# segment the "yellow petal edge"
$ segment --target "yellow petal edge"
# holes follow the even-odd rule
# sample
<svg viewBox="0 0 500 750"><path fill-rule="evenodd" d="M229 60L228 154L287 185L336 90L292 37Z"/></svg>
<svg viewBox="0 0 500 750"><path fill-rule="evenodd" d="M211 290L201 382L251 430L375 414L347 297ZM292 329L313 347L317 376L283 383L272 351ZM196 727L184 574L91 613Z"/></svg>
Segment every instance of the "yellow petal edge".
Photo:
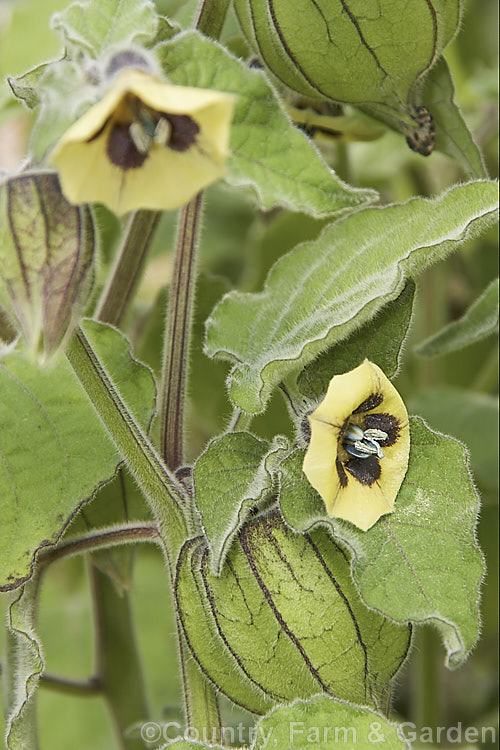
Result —
<svg viewBox="0 0 500 750"><path fill-rule="evenodd" d="M323 499L328 515L349 521L364 531L372 527L382 515L393 512L397 495L407 470L410 444L409 427L407 410L399 394L380 368L367 360L350 372L332 377L325 398L309 416L311 431L310 442L304 458L303 469L309 481ZM375 393L382 394L383 400L379 406L365 412L369 414L383 413L393 415L400 425L398 437L394 444L383 448L385 456L380 461L381 475L371 486L362 484L346 471L347 486L341 486L336 464L339 451L339 440L341 428L363 401Z"/></svg>
<svg viewBox="0 0 500 750"><path fill-rule="evenodd" d="M63 193L72 204L100 202L119 215L138 209L164 210L175 209L187 203L201 190L225 174L224 164L229 153L229 141L234 102L234 96L217 91L170 85L146 72L134 69L124 69L117 76L107 94L68 129L54 148L50 160L58 171ZM127 95L132 95L154 110L175 115L184 114L194 119L200 128L196 145L182 152L153 143L150 154L141 167L125 171L111 162L106 152L106 139L100 132L108 120L119 112L120 105Z"/></svg>

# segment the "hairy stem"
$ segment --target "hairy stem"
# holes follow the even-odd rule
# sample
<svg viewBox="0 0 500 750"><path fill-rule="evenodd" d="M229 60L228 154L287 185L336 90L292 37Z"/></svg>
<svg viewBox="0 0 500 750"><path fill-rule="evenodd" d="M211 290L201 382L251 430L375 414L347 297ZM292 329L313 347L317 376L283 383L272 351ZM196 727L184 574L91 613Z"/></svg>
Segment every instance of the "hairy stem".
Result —
<svg viewBox="0 0 500 750"><path fill-rule="evenodd" d="M148 439L131 415L82 330L78 328L69 343L66 352L69 361L109 434L140 486L158 523L160 535L163 541L168 542L170 560L175 560L187 535L187 527L185 515L186 499L184 490L173 475L165 466Z"/></svg>
<svg viewBox="0 0 500 750"><path fill-rule="evenodd" d="M189 348L196 279L196 258L201 214L202 196L200 194L181 210L176 242L175 261L168 305L162 375L160 416L161 424L160 451L166 465L173 471L183 464L184 453L184 417L189 354Z"/></svg>
<svg viewBox="0 0 500 750"><path fill-rule="evenodd" d="M206 35L215 39L219 39L222 30L229 5L229 0L202 0L200 7L196 25L199 30Z"/></svg>
<svg viewBox="0 0 500 750"><path fill-rule="evenodd" d="M230 421L227 428L228 432L244 431L249 429L253 416L252 414L248 414L240 409L236 407L233 411Z"/></svg>
<svg viewBox="0 0 500 750"><path fill-rule="evenodd" d="M201 212L202 199L200 194L182 209L177 233L175 262L167 315L162 379L161 432L161 452L167 466L174 471L183 463L185 404L189 359L189 350L196 278L196 260ZM186 726L207 731L217 739L220 734L220 720L217 699L214 689L207 681L190 655L182 631L179 618L177 618L178 647L184 696Z"/></svg>
<svg viewBox="0 0 500 750"><path fill-rule="evenodd" d="M125 233L106 286L99 301L95 315L98 320L109 323L118 327L121 323L125 312L140 278L143 266L161 214L155 211L140 210L132 214L129 220Z"/></svg>
<svg viewBox="0 0 500 750"><path fill-rule="evenodd" d="M89 555L88 564L95 628L95 649L98 674L121 747L127 750L137 750L141 747L139 739L126 731L131 723L147 720L148 716L145 687L140 659L136 644L134 626L129 594L127 591L119 592L106 574L95 563ZM161 214L155 211L142 210L131 214L123 238L107 283L96 310L96 317L103 322L120 327L140 278ZM158 540L158 533L156 527L150 525L151 540Z"/></svg>
<svg viewBox="0 0 500 750"><path fill-rule="evenodd" d="M179 633L182 644L182 649L185 655L184 664L183 680L185 688L186 698L185 712L186 716L186 725L195 728L213 741L220 742L221 738L221 721L217 697L213 687L201 672L196 661L191 657L183 635Z"/></svg>
<svg viewBox="0 0 500 750"><path fill-rule="evenodd" d="M115 546L120 546L126 543L134 543L149 541L158 543L159 539L158 529L154 523L139 523L138 522L117 527L101 528L91 532L66 539L62 542L39 553L37 560L37 564L40 569L60 559L90 551L106 549Z"/></svg>

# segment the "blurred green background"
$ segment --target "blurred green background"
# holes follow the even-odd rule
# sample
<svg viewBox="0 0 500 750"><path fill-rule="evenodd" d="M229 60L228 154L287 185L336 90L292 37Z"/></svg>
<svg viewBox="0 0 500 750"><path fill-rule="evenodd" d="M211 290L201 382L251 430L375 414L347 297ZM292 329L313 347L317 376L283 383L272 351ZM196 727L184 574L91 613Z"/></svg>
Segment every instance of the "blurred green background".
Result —
<svg viewBox="0 0 500 750"><path fill-rule="evenodd" d="M449 726L498 726L498 390L498 339L494 335L461 351L433 359L418 358L412 347L463 313L498 273L497 233L493 231L463 247L462 251L429 270L419 279L417 301L403 366L396 383L411 412L423 415L432 427L461 439L470 448L472 472L483 502L478 536L487 559L488 573L483 588L481 640L465 667L451 673L442 666L444 655L437 632L427 627L416 632L415 647L393 694L394 719ZM271 264L298 242L316 236L325 222L280 211L260 213L245 193L234 194L219 186L209 188L200 263L203 277L195 331L192 370L191 450L193 458L212 434L223 427L229 412L225 402L225 364L209 364L200 351L203 319L230 283L251 291L259 289ZM457 101L484 154L491 177L498 177L498 3L494 0L466 3L461 32L446 53L455 80ZM181 703L172 608L161 554L146 545L135 553L132 599L152 718L158 722L181 719ZM400 135L388 131L377 143L327 144L327 156L342 178L355 185L377 188L384 201L401 201L418 194L431 195L467 178L456 164L436 152L427 160L411 152ZM82 680L93 674L93 633L86 565L81 558L53 564L45 578L39 610L39 630L49 673ZM115 746L105 704L97 697L77 698L43 688L39 690L38 710L42 750L109 750ZM60 53L60 42L48 25L51 14L67 5L66 0L0 0L0 77L21 72ZM151 265L141 285L129 329L139 356L156 369L159 364L158 336L163 308L157 273L168 277L176 215L166 214L162 220L153 251ZM12 99L4 83L0 89L0 168L14 168L25 152L31 114ZM265 437L292 431L283 402L276 396L265 415L254 420L254 429ZM157 0L158 9L188 27L196 13L197 1ZM101 258L105 269L118 227L117 221L103 210L100 215L101 232L109 251ZM224 703L224 722L250 721ZM437 687L438 700L426 701L426 688L430 683ZM226 40L238 33L233 17L225 27ZM152 312L148 326L133 326L133 320L144 320ZM0 595L0 607L4 612L9 596ZM197 382L197 371L205 375Z"/></svg>

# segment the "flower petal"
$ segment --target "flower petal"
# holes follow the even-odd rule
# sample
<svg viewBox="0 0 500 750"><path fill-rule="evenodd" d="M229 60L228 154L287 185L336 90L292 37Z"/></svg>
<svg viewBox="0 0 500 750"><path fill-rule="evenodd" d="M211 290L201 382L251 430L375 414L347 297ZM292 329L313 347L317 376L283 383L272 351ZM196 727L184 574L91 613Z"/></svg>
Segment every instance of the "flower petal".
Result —
<svg viewBox="0 0 500 750"><path fill-rule="evenodd" d="M102 202L119 215L137 209L165 210L176 208L185 204L201 190L224 175L224 163L227 156L234 97L217 91L174 86L164 83L150 74L137 70L124 70L116 77L110 90L103 99L86 112L63 136L52 153L51 160L58 170L63 191L68 200L74 204L96 202ZM132 117L126 102L130 95L156 112L178 118L177 122L192 122L196 135L188 145L184 137L181 148L152 142L146 154L139 154L135 164L123 165L110 157L109 137L114 125L123 124L127 129Z"/></svg>
<svg viewBox="0 0 500 750"><path fill-rule="evenodd" d="M383 515L393 511L397 494L406 473L409 454L409 431L407 410L399 394L378 366L366 360L363 364L351 371L334 377L330 382L325 398L309 416L311 428L311 438L304 460L303 469L309 481L322 497L329 515L350 521L363 530L367 530ZM364 458L354 458L348 455L342 445L342 438L349 423L357 425L363 429L372 428L380 429L387 434L387 439L380 441L385 457L381 459L374 455Z"/></svg>

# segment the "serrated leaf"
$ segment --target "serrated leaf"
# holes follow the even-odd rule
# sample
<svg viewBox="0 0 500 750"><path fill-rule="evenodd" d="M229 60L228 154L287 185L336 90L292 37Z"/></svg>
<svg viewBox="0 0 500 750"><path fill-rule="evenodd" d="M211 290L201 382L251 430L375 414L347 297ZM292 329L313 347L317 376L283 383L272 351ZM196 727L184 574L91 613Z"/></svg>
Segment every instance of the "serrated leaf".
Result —
<svg viewBox="0 0 500 750"><path fill-rule="evenodd" d="M479 503L467 466L467 455L463 446L455 440L432 431L419 418L411 418L411 447L408 471L397 498L394 514L382 518L369 532L358 531L351 524L326 517L322 500L308 483L302 471L303 451L297 451L282 463L281 507L286 521L299 530L307 530L319 523L328 526L335 537L346 543L352 551L352 573L365 603L398 622L432 623L440 630L447 651L446 664L451 668L459 666L469 654L479 636L479 588L484 572L484 561L475 537Z"/></svg>
<svg viewBox="0 0 500 750"><path fill-rule="evenodd" d="M361 210L328 226L316 241L299 245L272 268L263 292L256 294L232 292L223 299L207 322L207 354L236 362L228 380L232 402L248 413L258 413L264 409L273 388L291 372L305 366L319 354L345 338L400 294L408 277L414 276L495 221L499 189L494 182L478 181L455 187L434 199L415 198L406 203Z"/></svg>
<svg viewBox="0 0 500 750"><path fill-rule="evenodd" d="M277 460L277 454L286 452L288 444L285 438L277 437L271 445L247 432L227 434L213 440L194 465L193 477L197 507L201 514L203 525L211 550L211 563L214 574L219 575L230 545L234 537L245 521L250 511L268 497L273 487L272 463Z"/></svg>
<svg viewBox="0 0 500 750"><path fill-rule="evenodd" d="M113 476L119 459L112 443L68 363L62 359L49 371L40 369L21 352L15 351L4 357L0 364L0 491L2 514L0 545L0 589L10 589L19 585L31 575L34 556L40 547L55 543L79 507L93 496L97 489ZM113 328L87 320L84 329L125 401L141 425L146 429L154 407L155 387L149 370L132 359L127 340Z"/></svg>
<svg viewBox="0 0 500 750"><path fill-rule="evenodd" d="M373 711L327 697L319 695L308 701L296 701L289 706L276 708L260 720L255 729L256 737L251 750L265 750L268 746L280 750L336 750L340 747L350 748L368 748L381 744L385 750L409 750L409 746L403 738L398 725L391 722L384 716Z"/></svg>
<svg viewBox="0 0 500 750"><path fill-rule="evenodd" d="M437 149L456 160L469 176L476 178L483 178L488 176L482 155L458 107L454 101L454 86L450 71L445 59L441 58L426 77L422 96L433 118L436 132L435 141Z"/></svg>
<svg viewBox="0 0 500 750"><path fill-rule="evenodd" d="M97 58L112 46L138 44L149 40L156 34L157 16L154 5L150 0L77 0L60 13L54 14L52 21L53 28L60 34L68 47L83 50L93 58Z"/></svg>
<svg viewBox="0 0 500 750"><path fill-rule="evenodd" d="M398 369L400 354L409 330L416 284L410 280L396 299L383 307L377 317L365 324L346 341L336 345L308 365L298 376L297 385L300 392L309 399L321 398L325 393L331 378L335 375L350 371L367 359L377 364L389 378L394 377Z"/></svg>
<svg viewBox="0 0 500 750"><path fill-rule="evenodd" d="M373 191L351 188L340 181L326 164L308 138L292 125L262 73L249 68L217 44L192 31L180 35L156 50L165 74L173 84L215 89L233 94L236 98L231 137L231 155L227 163L227 181L234 186L251 186L256 191L261 207L267 209L277 205L319 216L332 214L375 199Z"/></svg>
<svg viewBox="0 0 500 750"><path fill-rule="evenodd" d="M445 432L464 442L471 452L471 466L476 477L487 487L498 489L499 466L498 461L498 442L499 401L497 396L449 386L434 387L415 394L409 399L409 408L424 417L432 428Z"/></svg>
<svg viewBox="0 0 500 750"><path fill-rule="evenodd" d="M425 357L433 357L462 349L479 341L498 330L499 316L499 280L495 279L482 293L459 319L451 322L438 332L419 344L415 349L416 353Z"/></svg>

